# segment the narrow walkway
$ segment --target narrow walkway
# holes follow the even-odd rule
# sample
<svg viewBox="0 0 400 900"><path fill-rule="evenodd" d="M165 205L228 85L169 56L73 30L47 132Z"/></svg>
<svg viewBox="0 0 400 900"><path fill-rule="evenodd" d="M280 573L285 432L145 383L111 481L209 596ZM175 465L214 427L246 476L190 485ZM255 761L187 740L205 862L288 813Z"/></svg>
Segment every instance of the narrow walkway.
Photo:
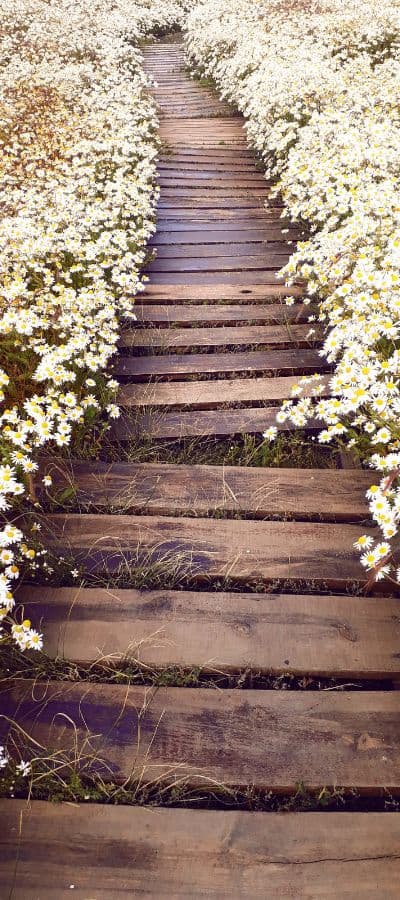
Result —
<svg viewBox="0 0 400 900"><path fill-rule="evenodd" d="M322 366L317 345L310 345L300 285L291 289L296 302L289 308L280 301L289 293L275 278L298 234L281 216L280 203L267 201L268 187L245 143L242 121L208 89L187 77L179 43L164 41L146 49L146 69L158 80L155 92L161 111L160 206L149 285L137 308L139 326L123 334L118 365L124 414L114 429L111 461L44 465L60 488L72 483L77 511L48 517L48 541L56 553L70 554L87 574L82 588L25 587L20 596L36 621L43 614L47 652L86 665L110 654L118 665L137 659L147 672L164 670L164 687L102 683L50 681L40 694L30 681L14 682L3 698L3 710L45 747L66 750L90 742L94 766L106 781L133 783L160 801L173 783L175 802L201 794L204 803L228 805L273 793L295 795L301 782L311 791L355 792L376 801L400 795L399 678L400 619L397 598L359 596L363 575L351 546L367 516L364 494L372 476L360 470L275 468L194 463L183 449L191 441L193 459L208 442L247 440L275 422L276 406L299 376ZM17 897L63 897L74 884L74 896L103 899L126 896L244 898L398 897L400 818L394 814L258 812L53 805L36 802L25 816L16 875L12 864L21 803L2 801L7 862L0 870L6 890L17 883ZM155 447L155 462L137 462L138 447ZM194 688L198 674L220 678L220 690L203 680Z"/></svg>

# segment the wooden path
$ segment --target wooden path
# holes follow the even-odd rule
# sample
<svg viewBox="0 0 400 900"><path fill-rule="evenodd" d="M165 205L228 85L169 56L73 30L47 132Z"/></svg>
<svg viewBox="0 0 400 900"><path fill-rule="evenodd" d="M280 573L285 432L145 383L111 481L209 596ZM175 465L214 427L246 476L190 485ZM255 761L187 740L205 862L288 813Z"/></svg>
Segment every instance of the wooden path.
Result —
<svg viewBox="0 0 400 900"><path fill-rule="evenodd" d="M156 78L163 145L159 166L161 193L154 259L149 266L150 283L137 305L138 327L123 332L117 370L123 415L112 431L120 462L43 462L43 470L52 474L55 492L73 494L74 511L48 515L45 535L56 555L67 554L87 577L80 587L25 587L19 594L27 615L44 622L47 653L88 667L101 657L109 666L135 660L148 672L165 672L164 686L89 681L34 683L27 678L3 687L2 712L46 749L85 756L89 744L93 770L107 782L157 786L161 798L168 786L202 793L204 798L295 794L300 783L311 791L339 789L394 808L400 795L400 602L384 587L380 597L363 594L363 574L351 545L361 532L371 532L364 496L372 475L357 468L300 469L182 463L173 459L183 441L241 440L275 423L276 408L302 373L324 371L318 351L319 331L311 339L300 284L287 291L275 275L290 253L298 231L281 217L280 203L268 201L268 186L246 145L242 120L184 72L180 43L164 41L145 50L146 68ZM128 896L181 898L398 898L400 818L391 812L268 812L31 803L9 800L0 802L3 826L0 872L5 897L46 899L70 896L100 900ZM170 450L169 462L128 461L137 441ZM205 677L200 686L191 687L194 670ZM138 572L145 572L143 585L132 580ZM290 292L294 306L281 302Z"/></svg>

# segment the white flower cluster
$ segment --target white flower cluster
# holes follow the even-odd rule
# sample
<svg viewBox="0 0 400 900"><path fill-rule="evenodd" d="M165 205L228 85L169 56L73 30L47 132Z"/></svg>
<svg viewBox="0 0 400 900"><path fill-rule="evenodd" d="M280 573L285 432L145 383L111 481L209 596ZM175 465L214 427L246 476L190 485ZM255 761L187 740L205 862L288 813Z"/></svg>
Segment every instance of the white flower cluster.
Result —
<svg viewBox="0 0 400 900"><path fill-rule="evenodd" d="M320 301L320 319L327 329L322 355L332 366L331 397L323 400L314 389L309 397L301 396L308 379L303 380L296 392L298 398L285 402L277 418L302 427L312 418L321 420L320 442L338 440L348 448L355 447L372 468L380 471L382 480L367 493L371 513L385 540L375 543L364 535L357 544L363 564L376 579L396 574L396 547L391 542L399 530L400 514L400 133L399 103L400 81L400 0L362 0L357 5L347 0L324 0L283 3L279 0L206 0L188 16L188 59L216 82L223 95L237 104L246 117L249 137L265 162L267 175L274 177L292 219L305 222L311 238L299 244L284 271L290 284L293 279L306 281L309 297ZM271 428L266 436L272 440L276 432Z"/></svg>
<svg viewBox="0 0 400 900"><path fill-rule="evenodd" d="M27 620L18 624L9 617L15 605L11 583L18 577L20 563L35 558L35 550L24 541L22 531L10 524L14 507L29 492L38 452L48 441L61 448L69 443L73 427L92 420L97 410L104 407L111 417L119 415L113 400L117 384L104 373L117 344L119 316L132 316L133 297L141 288L140 269L144 261L146 242L154 230L155 170L158 125L155 106L148 93L148 82L141 67L140 40L153 30L159 32L183 21L185 3L175 0L4 0L0 13L0 327L0 510L6 524L0 532L0 620L8 619L14 639L21 649L42 647L42 639Z"/></svg>

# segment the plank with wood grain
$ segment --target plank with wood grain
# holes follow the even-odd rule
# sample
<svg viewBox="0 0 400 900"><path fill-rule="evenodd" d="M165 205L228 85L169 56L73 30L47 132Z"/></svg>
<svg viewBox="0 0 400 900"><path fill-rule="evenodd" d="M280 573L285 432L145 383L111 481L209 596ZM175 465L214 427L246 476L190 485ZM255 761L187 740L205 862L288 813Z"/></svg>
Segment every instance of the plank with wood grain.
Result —
<svg viewBox="0 0 400 900"><path fill-rule="evenodd" d="M296 585L311 583L317 591L321 585L338 590L365 585L367 576L361 565L353 544L360 534L360 525L333 524L287 521L263 521L243 519L216 519L147 515L71 514L49 514L44 521L42 532L47 547L58 557L63 554L90 573L105 572L117 574L123 571L132 572L137 565L141 568L145 564L169 572L173 569L177 578L195 583L227 579L243 584L286 582ZM377 528L366 528L365 533L377 538Z"/></svg>
<svg viewBox="0 0 400 900"><path fill-rule="evenodd" d="M142 304L139 299L135 306L135 313L138 323L142 324L179 325L195 324L239 325L246 322L253 323L277 324L282 322L299 323L308 321L311 312L310 307L299 303L288 306L282 303L278 304L256 305L236 304L238 305L224 304L211 305L203 304L197 305L193 304L186 306L169 304L155 305Z"/></svg>
<svg viewBox="0 0 400 900"><path fill-rule="evenodd" d="M298 233L293 230L286 235L282 235L282 230L280 226L255 229L250 221L249 228L244 225L227 229L224 224L221 228L219 223L215 223L212 227L199 223L196 228L192 223L185 230L183 226L179 228L171 224L170 228L159 228L156 237L149 242L149 246L158 248L158 255L161 252L159 248L188 246L195 245L197 249L200 239L209 250L214 245L225 245L234 242L237 246L247 244L263 247L266 243L271 244L281 243L285 238L289 240L297 237Z"/></svg>
<svg viewBox="0 0 400 900"><path fill-rule="evenodd" d="M30 897L46 900L64 900L71 895L71 884L79 897L100 900L119 900L126 896L139 896L149 900L165 897L219 900L245 899L262 900L295 897L299 900L334 900L339 898L397 900L400 871L399 853L400 821L396 813L284 813L274 813L128 807L96 804L80 805L2 800L0 806L2 822L0 876L6 895L19 900Z"/></svg>
<svg viewBox="0 0 400 900"><path fill-rule="evenodd" d="M365 493L372 483L380 482L371 472L327 469L304 469L181 464L84 462L51 458L40 461L37 490L42 493L41 480L45 474L52 477L52 488L45 493L56 498L58 493L72 487L75 503L91 510L102 508L125 512L140 512L173 515L236 513L261 519L279 515L301 520L313 517L326 521L354 522L367 520L369 516Z"/></svg>
<svg viewBox="0 0 400 900"><path fill-rule="evenodd" d="M202 243L198 240L195 245L189 243L177 246L167 247L163 246L157 249L156 260L169 260L186 258L191 259L195 252L196 258L219 259L234 256L240 259L259 256L264 260L266 265L281 258L286 258L290 252L290 246L281 237L281 242L276 241L271 248L260 242L247 242L235 243L233 237L229 243Z"/></svg>
<svg viewBox="0 0 400 900"><path fill-rule="evenodd" d="M246 404L289 399L293 388L298 382L298 376L276 376L268 378L240 378L173 382L152 381L147 384L135 383L120 385L118 393L118 401L121 407L127 408L138 407L162 407L166 409L179 406L185 406L194 409L216 409L224 405ZM330 396L329 377L322 376L318 383L321 389L320 396ZM303 388L302 396L312 396L315 389L312 382L308 387Z"/></svg>
<svg viewBox="0 0 400 900"><path fill-rule="evenodd" d="M229 285L234 285L237 289L240 285L244 287L258 285L267 286L279 284L284 285L283 278L278 278L277 270L251 269L241 269L239 265L239 268L230 270L194 271L176 271L158 272L152 276L153 283L158 286L167 285L185 286L189 287L195 285L204 287L208 285L215 285L216 281L224 286Z"/></svg>
<svg viewBox="0 0 400 900"><path fill-rule="evenodd" d="M269 349L271 350L202 353L178 354L134 357L129 355L118 357L115 364L115 373L121 381L132 381L147 377L167 377L171 379L193 374L220 374L236 372L257 373L273 372L277 374L282 372L303 373L313 373L323 370L322 361L316 349Z"/></svg>
<svg viewBox="0 0 400 900"><path fill-rule="evenodd" d="M178 441L190 438L206 439L210 437L220 438L243 435L260 435L271 426L276 426L279 433L294 430L295 426L289 421L278 423L276 419L277 410L275 406L245 407L240 408L197 410L164 411L159 408L148 409L141 414L125 412L111 428L112 439L122 442L139 441L141 436L145 439ZM320 423L316 420L310 420L306 426L307 432L320 429Z"/></svg>
<svg viewBox="0 0 400 900"><path fill-rule="evenodd" d="M134 660L144 667L165 668L176 666L216 673L239 673L247 670L278 675L356 679L392 679L400 676L400 629L399 600L391 597L342 596L314 594L274 594L157 590L143 591L117 588L49 587L26 585L18 590L16 598L19 609L44 629L47 655L54 658L63 658L87 665L108 656L109 661Z"/></svg>
<svg viewBox="0 0 400 900"><path fill-rule="evenodd" d="M304 298L304 288L300 285L293 285L289 287L280 284L262 285L253 284L249 285L236 284L228 285L219 282L206 285L162 285L151 282L146 284L145 290L137 297L137 302L144 303L197 303L201 301L235 302L264 304L264 303L282 300L286 297Z"/></svg>
<svg viewBox="0 0 400 900"><path fill-rule="evenodd" d="M119 347L123 349L146 348L159 348L172 350L178 348L241 346L264 345L277 345L293 347L307 347L321 339L323 333L320 326L316 326L311 330L310 324L298 324L288 322L282 325L258 325L206 327L176 327L167 329L153 328L138 329L135 325L131 328L122 331L119 342Z"/></svg>
<svg viewBox="0 0 400 900"><path fill-rule="evenodd" d="M353 692L292 692L251 690L129 687L125 685L49 682L38 687L32 681L2 683L2 711L7 720L0 723L0 737L3 744L10 729L9 721L15 718L32 740L47 748L77 754L90 740L91 772L101 774L105 781L122 782L136 776L144 785L155 779L165 782L211 787L217 783L229 787L246 786L283 793L293 793L301 781L314 791L327 786L339 786L369 795L384 787L394 795L400 795L400 696L398 692L365 691Z"/></svg>

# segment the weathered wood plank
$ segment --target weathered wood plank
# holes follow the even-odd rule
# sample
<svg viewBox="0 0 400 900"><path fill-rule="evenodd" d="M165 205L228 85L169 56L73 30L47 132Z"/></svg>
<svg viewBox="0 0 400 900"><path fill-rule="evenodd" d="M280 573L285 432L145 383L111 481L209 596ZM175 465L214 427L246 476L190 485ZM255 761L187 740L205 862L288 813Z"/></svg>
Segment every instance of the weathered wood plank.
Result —
<svg viewBox="0 0 400 900"><path fill-rule="evenodd" d="M169 257L157 257L147 266L146 273L173 272L220 271L228 271L240 269L246 270L253 269L278 270L288 261L290 254L289 249L283 253L272 253L256 252L252 255L229 255L215 257L211 254L204 257L196 256L196 249L192 246L192 254L180 258L173 255ZM229 245L226 250L229 254Z"/></svg>
<svg viewBox="0 0 400 900"><path fill-rule="evenodd" d="M2 800L0 810L3 824L0 872L6 894L18 900L31 896L43 900L64 900L71 895L70 885L74 884L79 897L100 900L117 900L127 896L148 898L209 898L213 900L230 900L234 897L258 900L295 897L299 900L334 900L338 898L398 900L400 822L397 813L301 813L261 813L175 809L133 808L98 805L51 804L40 801L28 805L22 801Z"/></svg>
<svg viewBox="0 0 400 900"><path fill-rule="evenodd" d="M397 598L319 595L214 593L181 591L146 591L92 588L58 588L26 586L18 591L17 599L33 622L43 622L47 654L51 657L60 657L84 664L106 657L119 661L130 658L142 665L157 668L179 666L190 669L199 667L205 671L234 673L249 669L255 672L355 679L384 679L400 677L400 630L399 603Z"/></svg>
<svg viewBox="0 0 400 900"><path fill-rule="evenodd" d="M298 303L291 306L272 303L264 306L256 304L248 305L243 304L231 305L226 304L212 305L203 304L199 305L191 304L187 306L166 304L162 305L155 305L142 304L138 301L135 307L135 312L138 322L148 324L162 324L185 325L189 323L193 325L198 323L213 324L235 325L246 322L269 323L275 324L285 322L307 322L310 314L310 307Z"/></svg>
<svg viewBox="0 0 400 900"><path fill-rule="evenodd" d="M212 285L217 281L221 284L238 286L257 285L270 286L279 283L283 286L283 279L278 278L276 270L251 269L247 270L239 268L231 271L218 270L197 272L158 272L152 275L153 285L171 285L188 286L197 285L201 286Z"/></svg>
<svg viewBox="0 0 400 900"><path fill-rule="evenodd" d="M137 560L140 565L153 563L169 572L176 569L177 575L194 582L210 579L231 578L241 582L270 582L278 579L298 583L311 583L317 587L322 583L328 587L342 590L351 585L365 585L367 576L359 561L359 556L352 546L360 533L360 525L327 524L287 521L264 521L233 519L215 519L211 524L208 518L193 518L122 515L53 514L46 517L42 532L51 550L58 555L65 554L77 560L89 572L105 571L118 572L125 566L131 571ZM376 537L378 529L363 529L366 533Z"/></svg>
<svg viewBox="0 0 400 900"><path fill-rule="evenodd" d="M269 378L243 378L176 382L163 382L157 381L146 384L141 383L121 385L118 394L118 403L124 407L161 407L168 408L180 405L188 406L194 409L215 409L225 404L251 403L280 400L290 398L293 386L299 381L295 375ZM329 396L329 377L323 376L319 383L322 387L321 396ZM311 396L313 389L312 385L303 390L303 396Z"/></svg>
<svg viewBox="0 0 400 900"><path fill-rule="evenodd" d="M159 408L145 411L142 415L130 416L126 414L113 424L111 433L114 438L123 441L144 438L178 440L195 437L223 437L244 434L260 434L273 424L280 431L291 431L295 428L289 421L279 425L276 420L277 408L265 406L261 408L219 409L171 412L164 412ZM307 430L320 427L319 423L307 423Z"/></svg>
<svg viewBox="0 0 400 900"><path fill-rule="evenodd" d="M201 301L230 301L262 304L268 302L281 300L289 296L301 299L304 295L304 289L299 285L288 287L284 285L248 285L236 284L228 285L217 283L206 285L162 285L151 282L146 285L145 291L137 299L137 303L195 303Z"/></svg>
<svg viewBox="0 0 400 900"><path fill-rule="evenodd" d="M10 685L3 684L2 711L10 721L15 717L29 735L44 747L76 752L90 736L91 770L101 772L105 780L124 781L135 775L144 783L157 779L201 785L251 786L278 792L293 792L300 781L312 789L338 785L368 794L385 788L395 795L400 794L400 694L396 692L305 692L213 690L206 689L126 687L122 685L50 682L41 686L40 694L29 681L16 681ZM9 730L3 721L0 727L3 732Z"/></svg>
<svg viewBox="0 0 400 900"><path fill-rule="evenodd" d="M53 483L50 495L72 487L75 501L87 508L111 508L115 511L189 515L193 512L202 515L239 512L254 518L265 518L278 515L299 519L314 517L327 521L360 521L368 519L368 507L365 496L366 489L379 480L372 472L324 469L303 469L199 465L183 465L148 463L106 463L93 461L89 463L59 459L44 459L40 464L38 491L43 475L50 475Z"/></svg>
<svg viewBox="0 0 400 900"><path fill-rule="evenodd" d="M272 247L267 246L269 242L234 242L233 238L228 244L224 242L205 244L197 242L194 247L192 243L169 247L160 247L157 251L157 260L168 260L193 257L194 253L197 259L204 257L209 259L235 256L239 258L260 256L267 266L272 261L283 258L287 258L291 250L290 246L285 242L281 235L281 240L274 242Z"/></svg>
<svg viewBox="0 0 400 900"><path fill-rule="evenodd" d="M314 330L313 340L309 334L311 325L286 322L284 325L258 325L207 327L196 327L161 329L157 328L147 329L139 329L134 326L130 329L122 331L119 343L120 348L150 347L172 349L176 348L240 346L263 345L281 345L308 346L322 337L322 330L318 325Z"/></svg>
<svg viewBox="0 0 400 900"><path fill-rule="evenodd" d="M225 247L233 242L238 246L258 246L263 247L266 243L279 244L285 240L294 240L298 235L295 230L283 235L281 226L266 228L254 229L249 222L248 229L244 225L228 229L224 226L220 229L214 226L210 228L201 223L197 229L190 225L184 230L171 224L170 229L158 229L157 236L150 241L150 246L163 247L188 247L192 249L195 244L197 253L198 241L202 241L204 246L209 250L215 245Z"/></svg>
<svg viewBox="0 0 400 900"><path fill-rule="evenodd" d="M249 196L257 196L261 193L267 194L267 183L264 177L255 173L249 177L234 175L221 177L204 171L203 176L198 172L185 177L184 173L164 173L159 175L157 180L162 192L163 196L184 196L188 193L195 195L199 193L207 194L211 191L214 197L214 191L228 192L234 196L241 196L242 192Z"/></svg>
<svg viewBox="0 0 400 900"><path fill-rule="evenodd" d="M145 376L157 376L180 377L186 374L205 374L209 373L222 374L228 372L292 372L307 373L321 371L322 361L317 351L313 349L307 349L287 350L283 349L241 352L211 353L174 354L169 356L162 355L137 357L129 356L120 356L117 360L115 366L117 377L126 381Z"/></svg>

